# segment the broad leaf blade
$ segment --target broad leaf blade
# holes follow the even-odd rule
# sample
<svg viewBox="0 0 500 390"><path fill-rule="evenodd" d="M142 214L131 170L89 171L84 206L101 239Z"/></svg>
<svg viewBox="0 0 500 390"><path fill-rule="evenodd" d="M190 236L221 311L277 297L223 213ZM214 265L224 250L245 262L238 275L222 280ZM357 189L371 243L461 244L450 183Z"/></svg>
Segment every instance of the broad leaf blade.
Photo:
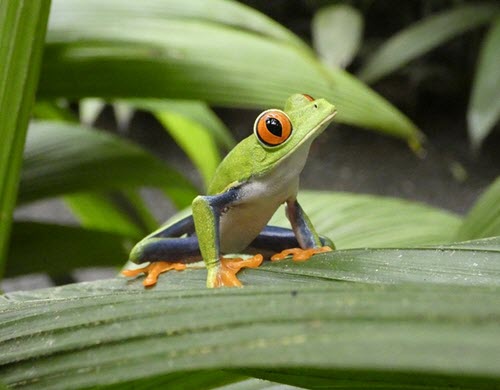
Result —
<svg viewBox="0 0 500 390"><path fill-rule="evenodd" d="M331 80L333 86L330 94L332 102L334 102L339 111L338 118L342 121L364 127L367 126L378 130L383 133L397 137L404 138L412 149L418 152L421 148L421 143L425 138L424 134L419 131L411 121L386 100L349 73L339 69L340 70L329 70Z"/></svg>
<svg viewBox="0 0 500 390"><path fill-rule="evenodd" d="M421 284L375 285L330 282L324 279L301 274L305 264L286 264L295 274L269 271L275 264L243 273L247 288L212 290L203 289L205 272L193 270L166 275L152 291L144 290L139 280L128 282L122 279L10 295L1 306L0 349L1 375L10 386L35 383L38 388L53 386L76 388L121 382L187 370L252 368L281 375L279 380L300 386L319 375L330 387L351 381L354 387L375 382L391 385L464 386L494 386L499 384L500 332L497 322L499 316L500 252L476 250L472 257L470 250L443 249L434 251L433 260L437 273L436 283L457 283L455 275L466 276L488 271L487 286L477 287L478 277L465 281L468 286L435 285L428 283L425 273L428 262L415 255L411 268L406 264L408 251L388 250L384 259L402 267L398 282L408 281L408 274L414 274ZM339 271L335 267L340 258L363 260L369 251L361 256L352 255L352 251L339 251L310 259L311 266L329 258L331 278ZM484 258L486 262L472 268L463 267L472 258ZM451 272L441 272L440 265L450 264L455 257L457 267ZM360 276L366 272L353 260L349 271Z"/></svg>
<svg viewBox="0 0 500 390"><path fill-rule="evenodd" d="M500 73L498 69L500 62L500 17L497 17L483 43L479 57L479 60L473 85L472 93L467 115L469 135L472 145L476 150L480 147L484 139L489 133L499 118L500 114Z"/></svg>
<svg viewBox="0 0 500 390"><path fill-rule="evenodd" d="M457 240L467 240L500 235L500 176L490 185L486 191L482 194L468 214L458 231L456 237Z"/></svg>
<svg viewBox="0 0 500 390"><path fill-rule="evenodd" d="M116 1L111 4L99 2L54 1L49 25L47 66L44 70L42 93L78 96L151 96L180 98L185 97L192 99L194 93L201 94L201 99L213 102L235 104L246 98L247 93L241 96L239 83L243 82L241 72L245 71L246 78L263 73L259 68L271 68L259 58L250 60L255 54L270 55L275 61L281 54L286 56L276 66L292 58L299 62L295 67L306 69L313 72L307 81L312 81L319 71L314 61L301 50L280 41L276 41L250 31L230 28L227 24L208 22L195 13L190 17L173 12L167 3L153 0L144 1L141 6L146 9L154 7L156 14L135 11L137 7L132 1ZM94 82L78 76L78 85L68 79L51 74L60 66L71 72L80 72L83 58L92 67L102 60L108 63L100 71L96 69ZM124 84L119 74L129 72L137 73ZM107 73L119 71L104 84L98 80ZM264 85L265 80L254 79L246 81L261 84L253 86L255 90ZM254 96L247 104L261 105L266 103ZM223 97L231 91L220 92L234 86L238 89L231 96ZM232 2L205 1L209 3L231 6ZM274 91L269 88L269 92L286 97L291 93ZM314 84L325 84L320 76ZM125 67L125 56L129 62L129 66ZM228 50L229 47L238 47L238 50ZM236 93L240 98L233 102ZM272 56L273 49L279 51ZM250 63L243 64L248 58ZM156 66L158 71L151 72ZM303 86L307 85L304 79Z"/></svg>
<svg viewBox="0 0 500 390"><path fill-rule="evenodd" d="M409 120L386 101L361 83L356 84L340 70L331 76L311 53L288 43L243 30L236 30L224 24L208 23L196 18L181 18L168 14L167 9L152 18L134 12L134 6L129 7L130 2L118 2L113 12L100 12L101 3L91 4L66 0L54 2L40 92L41 96L70 96L75 97L98 96L107 98L138 97L152 97L201 100L213 104L243 107L281 107L288 96L299 91L330 99L339 109L338 120L388 133L407 140L412 143L418 143L421 135Z"/></svg>
<svg viewBox="0 0 500 390"><path fill-rule="evenodd" d="M267 384L272 384L272 382L253 379L245 380L245 377L239 374L225 371L211 370L213 371L195 371L181 372L153 377L147 379L143 378L133 381L100 387L99 389L111 390L114 389L118 390L163 389L199 389L236 390L240 387L238 386L243 380L243 384L255 381ZM255 386L255 390L260 389ZM254 388L248 388L248 390L252 390ZM241 390L247 389L242 387Z"/></svg>
<svg viewBox="0 0 500 390"><path fill-rule="evenodd" d="M408 27L396 34L384 43L368 60L359 72L359 76L366 82L373 83L419 56L436 47L457 35L488 22L497 15L500 8L492 4L466 4L438 14L430 16Z"/></svg>
<svg viewBox="0 0 500 390"><path fill-rule="evenodd" d="M258 379L254 378L249 378L251 379L241 380L237 382L220 387L215 388L214 390L296 390L301 389L294 386L290 386L279 384L265 380Z"/></svg>
<svg viewBox="0 0 500 390"><path fill-rule="evenodd" d="M32 124L28 135L19 196L20 203L53 196L83 191L102 190L143 186L156 186L164 189L178 207L186 207L197 194L196 190L185 178L156 158L137 146L110 134L72 124L55 122L41 122Z"/></svg>
<svg viewBox="0 0 500 390"><path fill-rule="evenodd" d="M22 161L22 155L27 129L39 76L40 66L50 4L50 0L33 1L29 0L12 1L8 0L0 0L0 175L0 276L1 276L7 248L13 211L15 204L18 187L18 182Z"/></svg>
<svg viewBox="0 0 500 390"><path fill-rule="evenodd" d="M356 54L361 41L363 28L363 15L356 9L346 4L328 6L320 9L314 16L312 23L313 46L322 59L324 63L334 68L340 67L345 68L352 60Z"/></svg>
<svg viewBox="0 0 500 390"><path fill-rule="evenodd" d="M129 0L108 0L104 2L97 0L88 0L84 2L74 1L68 6L55 1L51 16L51 21L71 23L75 20L67 20L76 14L85 19L98 18L112 19L117 18L119 12L126 9L128 14L133 15L138 19L149 20L154 23L155 21L168 19L191 20L196 20L208 23L219 24L227 28L244 31L294 45L303 50L308 50L307 46L295 35L275 21L252 8L234 1L218 0L191 0L187 2L180 0L170 0L166 2L162 0L149 0L139 3ZM98 15L95 10L99 11Z"/></svg>
<svg viewBox="0 0 500 390"><path fill-rule="evenodd" d="M396 247L422 245L439 244L455 240L455 233L461 224L461 219L452 213L414 202L393 198L377 196L335 192L304 191L299 193L298 200L313 222L315 227L318 232L332 239L338 249L352 248L383 247ZM290 227L290 223L286 219L284 211L279 209L269 224Z"/></svg>
<svg viewBox="0 0 500 390"><path fill-rule="evenodd" d="M481 242L473 249L456 245L449 248L445 246L434 248L380 249L354 249L334 252L324 256L318 256L315 260L295 265L291 267L285 263L272 263L261 271L289 275L300 280L306 276L313 279L328 280L336 280L369 283L425 283L473 285L489 285L500 286L500 237L494 239L494 245L483 247Z"/></svg>

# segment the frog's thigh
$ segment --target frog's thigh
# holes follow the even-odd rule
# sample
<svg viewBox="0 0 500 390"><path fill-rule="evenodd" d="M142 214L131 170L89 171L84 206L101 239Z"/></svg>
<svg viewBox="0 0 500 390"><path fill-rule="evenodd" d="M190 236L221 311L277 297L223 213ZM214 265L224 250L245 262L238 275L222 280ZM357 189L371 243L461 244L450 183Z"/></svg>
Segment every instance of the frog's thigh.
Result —
<svg viewBox="0 0 500 390"><path fill-rule="evenodd" d="M267 225L262 231L256 239L250 244L249 248L253 251L269 251L276 252L291 248L298 247L299 243L293 230L288 228L272 226ZM320 238L322 245L329 245L330 240L326 237L320 235Z"/></svg>
<svg viewBox="0 0 500 390"><path fill-rule="evenodd" d="M273 226L266 226L262 231L252 242L249 247L250 248L257 251L262 250L275 252L278 251L293 247L297 247L299 245L294 233L291 229Z"/></svg>
<svg viewBox="0 0 500 390"><path fill-rule="evenodd" d="M183 238L163 238L159 237L149 239L143 243L139 243L133 250L133 256L130 257L134 262L138 264L146 262L156 262L160 261L186 263L201 260L201 254L199 248L198 239L195 235Z"/></svg>
<svg viewBox="0 0 500 390"><path fill-rule="evenodd" d="M149 237L180 237L185 234L192 235L195 231L194 220L192 214L186 217L174 223L174 224L159 228L159 229L152 233Z"/></svg>

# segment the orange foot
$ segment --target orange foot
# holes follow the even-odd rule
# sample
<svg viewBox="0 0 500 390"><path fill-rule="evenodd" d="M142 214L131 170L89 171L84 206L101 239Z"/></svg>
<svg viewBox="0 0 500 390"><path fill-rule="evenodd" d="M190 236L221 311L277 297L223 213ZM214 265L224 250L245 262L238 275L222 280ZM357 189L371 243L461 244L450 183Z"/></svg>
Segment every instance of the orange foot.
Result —
<svg viewBox="0 0 500 390"><path fill-rule="evenodd" d="M260 266L263 260L263 256L261 254L257 254L251 258L246 259L238 258L222 258L221 263L217 271L213 285L213 287L240 287L243 285L235 275L243 268L256 268Z"/></svg>
<svg viewBox="0 0 500 390"><path fill-rule="evenodd" d="M306 261L315 254L320 253L328 252L333 250L328 246L324 246L322 247L305 249L299 248L292 248L284 250L283 251L272 256L271 259L273 261L279 261L285 259L288 255L293 255L293 261Z"/></svg>
<svg viewBox="0 0 500 390"><path fill-rule="evenodd" d="M152 262L147 266L142 268L131 270L124 270L121 272L123 276L130 277L136 276L142 273L146 273L146 277L143 282L143 286L149 287L155 285L157 281L159 274L172 270L181 271L186 269L186 264L180 263L176 263L160 261L158 262Z"/></svg>

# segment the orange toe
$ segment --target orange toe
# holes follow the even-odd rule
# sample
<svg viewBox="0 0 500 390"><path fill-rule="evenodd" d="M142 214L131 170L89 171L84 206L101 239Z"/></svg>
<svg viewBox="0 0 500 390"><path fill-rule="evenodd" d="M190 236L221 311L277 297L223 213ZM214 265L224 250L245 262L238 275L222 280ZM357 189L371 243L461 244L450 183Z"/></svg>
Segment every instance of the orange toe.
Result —
<svg viewBox="0 0 500 390"><path fill-rule="evenodd" d="M215 279L214 287L240 287L243 285L239 280L236 275L242 268L255 268L259 267L263 260L263 256L260 254L258 254L249 259L235 258L222 258L220 266Z"/></svg>
<svg viewBox="0 0 500 390"><path fill-rule="evenodd" d="M146 277L143 282L143 285L147 287L155 285L157 282L159 274L172 270L181 271L186 269L186 265L183 263L177 263L158 261L160 262L153 262L145 267L133 270L124 270L121 272L123 276L130 277L136 276L142 273L146 273Z"/></svg>
<svg viewBox="0 0 500 390"><path fill-rule="evenodd" d="M333 250L328 246L323 246L323 247L303 249L301 248L292 248L284 250L283 251L272 256L271 259L273 261L278 261L282 260L291 255L294 256L291 258L295 261L305 261L312 257L314 254L328 252Z"/></svg>

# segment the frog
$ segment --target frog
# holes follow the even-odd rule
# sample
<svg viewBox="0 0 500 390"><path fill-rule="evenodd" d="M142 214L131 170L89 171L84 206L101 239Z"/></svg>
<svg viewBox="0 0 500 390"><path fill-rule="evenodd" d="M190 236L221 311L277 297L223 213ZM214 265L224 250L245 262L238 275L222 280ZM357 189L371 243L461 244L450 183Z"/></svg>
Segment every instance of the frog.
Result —
<svg viewBox="0 0 500 390"><path fill-rule="evenodd" d="M192 201L192 213L175 223L162 226L137 243L130 252L129 260L136 264L149 263L139 268L122 270L122 274L127 277L146 274L143 283L147 288L155 285L160 274L171 270L182 271L202 261L207 269L206 287L210 288L243 286L236 274L243 268L258 268L269 254L272 261L279 261L291 258L295 261L306 261L316 254L334 250L335 246L329 238L319 235L297 199L300 175L306 163L312 142L327 128L337 113L336 107L324 98L316 99L307 94L295 93L287 99L283 109L268 109L259 114L254 123L253 132L234 147L222 161L216 170L206 195L199 195ZM267 225L277 209L285 203L286 214L292 229ZM248 256L235 255L244 253Z"/></svg>

